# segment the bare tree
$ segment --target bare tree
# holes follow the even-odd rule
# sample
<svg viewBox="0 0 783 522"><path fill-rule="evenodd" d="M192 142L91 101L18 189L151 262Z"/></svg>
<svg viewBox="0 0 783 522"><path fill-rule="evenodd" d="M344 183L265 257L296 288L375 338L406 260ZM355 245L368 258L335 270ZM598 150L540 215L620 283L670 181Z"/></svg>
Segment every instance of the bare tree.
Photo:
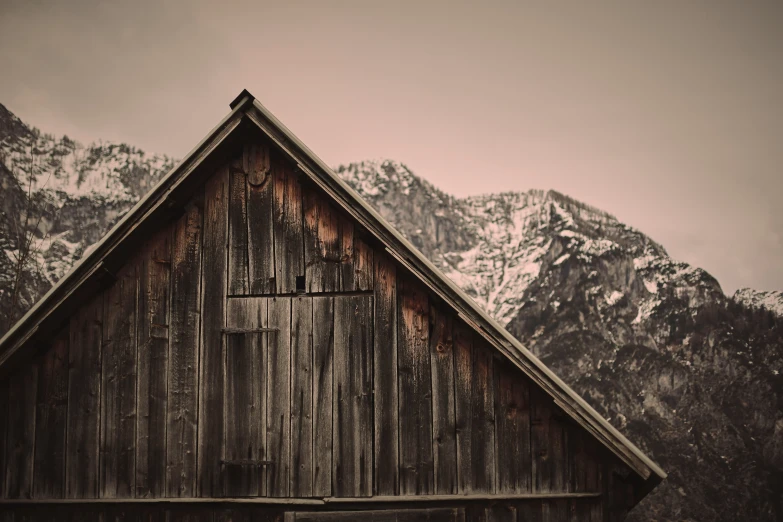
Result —
<svg viewBox="0 0 783 522"><path fill-rule="evenodd" d="M40 226L45 214L44 202L40 191L49 183L51 176L51 170L44 184L39 187L36 183L34 143L34 138L30 145L29 160L29 169L26 173L26 185L23 200L24 204L19 219L11 219L14 228L10 231L11 235L10 242L11 250L7 252L12 263L11 269L12 279L10 289L10 302L3 326L4 331L9 330L22 314L24 308L33 303L23 303L22 299L25 288L25 275L34 273L39 276L43 274L43 267L39 260L42 245L46 241L48 234L40 232ZM12 174L19 182L23 181L24 176L19 176L12 166ZM32 297L33 301L38 297L34 291Z"/></svg>

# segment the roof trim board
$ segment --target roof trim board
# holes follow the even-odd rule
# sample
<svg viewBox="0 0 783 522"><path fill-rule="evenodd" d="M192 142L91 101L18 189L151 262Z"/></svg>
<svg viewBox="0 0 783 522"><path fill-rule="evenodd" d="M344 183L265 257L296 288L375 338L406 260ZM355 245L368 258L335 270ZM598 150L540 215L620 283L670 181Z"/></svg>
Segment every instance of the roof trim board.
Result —
<svg viewBox="0 0 783 522"><path fill-rule="evenodd" d="M62 304L64 300L101 269L105 257L130 234L133 229L163 205L171 194L246 118L271 139L314 182L329 195L350 215L376 236L395 259L418 277L437 295L453 308L461 318L473 327L503 354L553 397L556 403L614 453L652 487L666 477L666 473L601 416L504 328L491 317L368 204L267 109L244 89L231 104L231 111L206 137L143 198L51 289L0 339L0 369L4 366L32 336L47 316Z"/></svg>

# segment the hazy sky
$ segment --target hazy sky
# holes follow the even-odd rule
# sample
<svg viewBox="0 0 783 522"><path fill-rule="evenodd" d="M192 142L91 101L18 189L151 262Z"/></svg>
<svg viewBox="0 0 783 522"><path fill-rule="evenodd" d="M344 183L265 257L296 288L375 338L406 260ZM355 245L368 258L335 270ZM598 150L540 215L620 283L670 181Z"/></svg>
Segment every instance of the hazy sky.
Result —
<svg viewBox="0 0 783 522"><path fill-rule="evenodd" d="M42 130L88 142L99 139L121 141L181 158L227 113L231 99L246 87L330 165L380 157L396 158L445 191L459 196L486 192L551 188L608 211L662 243L672 256L712 272L729 293L742 286L783 291L783 1L527 2L482 3L377 1L247 2L107 2L0 0L0 103Z"/></svg>

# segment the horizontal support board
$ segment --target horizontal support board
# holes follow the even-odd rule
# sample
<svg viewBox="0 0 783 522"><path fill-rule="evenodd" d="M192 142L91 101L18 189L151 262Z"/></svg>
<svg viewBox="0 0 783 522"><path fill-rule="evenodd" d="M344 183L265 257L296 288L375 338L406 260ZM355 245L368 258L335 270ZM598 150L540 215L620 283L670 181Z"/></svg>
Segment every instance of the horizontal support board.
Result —
<svg viewBox="0 0 783 522"><path fill-rule="evenodd" d="M150 498L128 499L102 498L74 499L0 499L0 505L60 504L65 505L82 504L87 505L116 504L235 504L313 505L371 504L396 503L443 503L447 502L525 500L600 498L602 493L563 493L541 494L448 495L417 496L413 495L397 496L356 497L288 498L270 498L266 497L244 498Z"/></svg>

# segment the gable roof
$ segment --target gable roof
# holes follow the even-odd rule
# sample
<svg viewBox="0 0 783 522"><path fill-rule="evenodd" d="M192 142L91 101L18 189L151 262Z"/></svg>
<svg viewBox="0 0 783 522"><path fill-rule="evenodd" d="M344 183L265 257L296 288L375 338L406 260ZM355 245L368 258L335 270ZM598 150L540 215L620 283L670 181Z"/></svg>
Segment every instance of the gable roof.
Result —
<svg viewBox="0 0 783 522"><path fill-rule="evenodd" d="M206 137L141 200L52 288L0 339L0 369L6 367L54 311L63 309L85 292L89 285L105 271L107 256L118 250L142 223L177 205L176 192L200 166L243 125L249 125L265 134L301 171L331 197L347 214L360 223L384 245L386 252L415 275L436 295L454 309L460 318L472 327L554 399L555 403L630 467L650 490L666 477L666 473L602 417L515 338L493 319L369 205L247 91L243 91L230 105L231 111Z"/></svg>

